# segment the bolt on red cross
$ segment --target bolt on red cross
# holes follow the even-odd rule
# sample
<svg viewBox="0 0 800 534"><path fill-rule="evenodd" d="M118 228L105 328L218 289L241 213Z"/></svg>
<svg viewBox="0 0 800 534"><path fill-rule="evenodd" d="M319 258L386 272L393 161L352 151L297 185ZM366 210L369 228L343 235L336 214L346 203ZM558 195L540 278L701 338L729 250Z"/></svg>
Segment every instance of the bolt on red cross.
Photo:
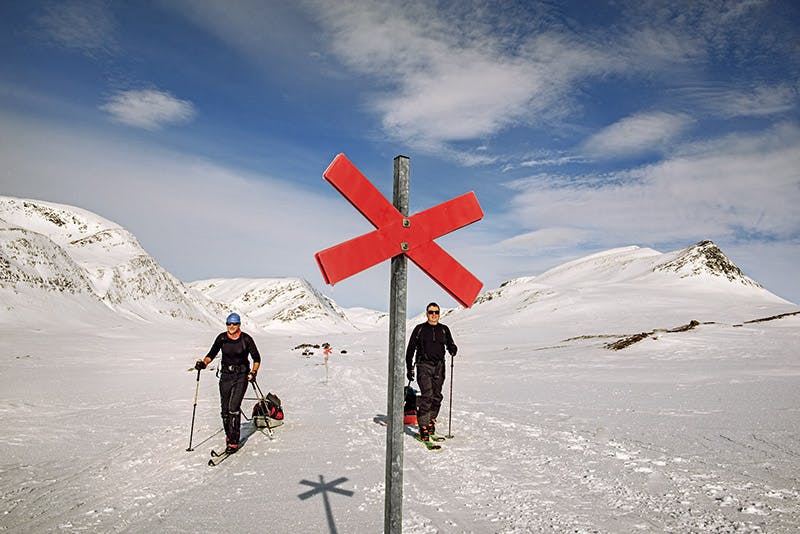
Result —
<svg viewBox="0 0 800 534"><path fill-rule="evenodd" d="M471 306L483 285L478 279L437 244L433 240L481 219L484 215L473 191L408 217L404 217L356 167L342 154L338 154L323 174L324 178L346 198L366 218L375 226L376 230L321 251L314 255L326 283L332 285L350 276L399 254L404 254L427 274L460 304L466 307Z"/></svg>

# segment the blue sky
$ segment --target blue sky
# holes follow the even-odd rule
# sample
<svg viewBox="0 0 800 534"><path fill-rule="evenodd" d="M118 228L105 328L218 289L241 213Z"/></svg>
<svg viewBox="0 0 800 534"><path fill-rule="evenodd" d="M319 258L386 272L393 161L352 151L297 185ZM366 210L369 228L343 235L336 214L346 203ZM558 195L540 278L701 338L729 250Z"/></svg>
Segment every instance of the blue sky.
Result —
<svg viewBox="0 0 800 534"><path fill-rule="evenodd" d="M437 241L492 289L509 278L534 275L573 258L605 249L635 245L667 252L710 238L750 276L781 297L800 303L800 114L800 7L789 1L583 2L411 2L298 0L294 2L171 0L143 2L0 2L0 194L71 204L94 211L128 228L163 266L184 281L215 277L303 276L342 305L388 309L388 263L326 288L312 258L315 252L373 229L320 175L335 155L342 151L390 198L393 158L399 154L411 157L411 212L416 212L474 189L485 213L485 219ZM411 266L408 310L419 311L430 299L452 307L456 302Z"/></svg>

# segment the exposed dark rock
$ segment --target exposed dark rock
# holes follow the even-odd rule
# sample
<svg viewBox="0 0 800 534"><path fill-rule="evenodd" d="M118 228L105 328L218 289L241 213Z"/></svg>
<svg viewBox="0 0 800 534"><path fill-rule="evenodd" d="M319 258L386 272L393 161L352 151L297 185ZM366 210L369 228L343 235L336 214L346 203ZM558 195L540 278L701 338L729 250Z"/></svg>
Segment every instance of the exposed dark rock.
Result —
<svg viewBox="0 0 800 534"><path fill-rule="evenodd" d="M749 278L732 262L725 255L711 240L704 240L688 248L679 256L673 260L655 267L653 271L663 271L680 273L683 277L696 276L704 273L724 277L733 282L738 282L745 285L751 285L757 287L762 287L758 283Z"/></svg>
<svg viewBox="0 0 800 534"><path fill-rule="evenodd" d="M620 350L649 337L654 332L642 332L644 333L635 334L624 338L612 343L606 344L605 348L612 350Z"/></svg>
<svg viewBox="0 0 800 534"><path fill-rule="evenodd" d="M791 312L763 318L747 321L743 324L747 324L760 322L764 322L781 319L789 316L800 315L800 310L795 312Z"/></svg>

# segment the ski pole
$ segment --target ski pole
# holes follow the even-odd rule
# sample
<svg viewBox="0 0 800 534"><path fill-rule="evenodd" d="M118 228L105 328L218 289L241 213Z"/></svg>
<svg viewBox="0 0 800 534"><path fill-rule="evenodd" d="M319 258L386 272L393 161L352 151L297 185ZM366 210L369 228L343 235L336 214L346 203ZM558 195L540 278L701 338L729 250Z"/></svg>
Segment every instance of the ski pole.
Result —
<svg viewBox="0 0 800 534"><path fill-rule="evenodd" d="M263 393L261 391L255 380L251 383L254 393L257 397L258 402L261 406L264 411L264 415L268 415L267 410L266 402L264 399Z"/></svg>
<svg viewBox="0 0 800 534"><path fill-rule="evenodd" d="M196 390L195 389L194 400L192 418L190 432L190 436L189 445L186 451L189 452L193 451L192 444L193 430L195 419L196 410L198 394L199 389L200 373L200 369L197 369Z"/></svg>
<svg viewBox="0 0 800 534"><path fill-rule="evenodd" d="M454 359L454 355L451 355L451 360L450 383L449 407L449 411L448 433L446 436L447 439L451 439L454 437L451 432L452 418L452 409L453 387L453 379Z"/></svg>
<svg viewBox="0 0 800 534"><path fill-rule="evenodd" d="M251 383L256 393L261 399L263 402L264 395L263 397L263 393L256 380L254 379L252 383Z"/></svg>

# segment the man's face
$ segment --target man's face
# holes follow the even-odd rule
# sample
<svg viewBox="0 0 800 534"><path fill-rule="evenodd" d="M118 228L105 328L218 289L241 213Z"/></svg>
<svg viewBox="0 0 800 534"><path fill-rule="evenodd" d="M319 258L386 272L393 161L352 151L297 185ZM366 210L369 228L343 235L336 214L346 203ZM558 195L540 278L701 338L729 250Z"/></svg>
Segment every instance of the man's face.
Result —
<svg viewBox="0 0 800 534"><path fill-rule="evenodd" d="M429 307L426 311L427 319L430 324L435 325L438 323L440 315L439 316L440 312L439 308L433 307Z"/></svg>
<svg viewBox="0 0 800 534"><path fill-rule="evenodd" d="M238 323L226 323L227 329L228 334L232 335L232 336L237 334L241 325Z"/></svg>

